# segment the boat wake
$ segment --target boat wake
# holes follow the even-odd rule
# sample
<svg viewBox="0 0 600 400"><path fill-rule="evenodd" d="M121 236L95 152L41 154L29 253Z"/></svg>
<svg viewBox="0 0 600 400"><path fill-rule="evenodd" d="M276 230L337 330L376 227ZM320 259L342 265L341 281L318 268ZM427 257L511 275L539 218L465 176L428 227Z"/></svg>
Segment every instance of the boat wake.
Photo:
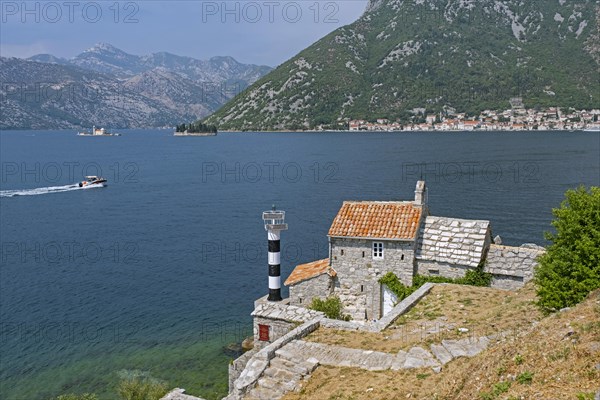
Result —
<svg viewBox="0 0 600 400"><path fill-rule="evenodd" d="M29 189L0 191L0 198L6 197L27 196L32 196L48 194L65 192L77 190L85 190L96 187L102 187L98 185L79 187L79 184L71 184L69 185L48 187Z"/></svg>

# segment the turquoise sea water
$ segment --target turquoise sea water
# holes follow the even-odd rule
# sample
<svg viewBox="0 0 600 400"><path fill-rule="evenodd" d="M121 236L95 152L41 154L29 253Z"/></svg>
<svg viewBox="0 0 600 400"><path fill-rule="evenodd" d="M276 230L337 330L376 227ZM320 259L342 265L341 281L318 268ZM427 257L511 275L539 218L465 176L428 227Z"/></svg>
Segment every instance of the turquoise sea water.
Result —
<svg viewBox="0 0 600 400"><path fill-rule="evenodd" d="M500 234L506 244L543 243L543 231L550 229L551 208L558 206L566 189L580 185L600 185L600 135L596 133L361 133L357 134L331 133L227 133L205 138L177 138L165 130L124 131L122 137L80 138L72 132L0 132L0 399L45 399L64 392L97 392L105 399L115 398L114 388L122 371L139 370L211 400L226 395L227 365L233 355L222 348L251 334L252 301L267 293L266 236L260 214L274 204L287 212L288 231L282 234L282 276L284 280L295 265L327 256L327 230L343 200L412 200L416 179L427 180L431 214L436 215L491 220L494 235ZM102 175L109 180L109 187L81 190L73 185L85 175Z"/></svg>

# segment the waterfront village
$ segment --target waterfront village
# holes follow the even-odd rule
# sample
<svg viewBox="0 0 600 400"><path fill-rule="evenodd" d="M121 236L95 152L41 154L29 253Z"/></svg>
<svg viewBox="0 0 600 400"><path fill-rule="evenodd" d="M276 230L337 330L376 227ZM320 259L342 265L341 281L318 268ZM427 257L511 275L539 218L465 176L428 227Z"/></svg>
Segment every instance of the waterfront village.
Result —
<svg viewBox="0 0 600 400"><path fill-rule="evenodd" d="M411 111L414 116L412 123L402 123L398 121L394 122L384 118L378 119L373 122L364 120L348 120L348 127L349 131L527 131L538 130L542 131L563 130L573 131L578 130L598 130L600 126L600 109L586 110L565 109L558 107L551 107L544 109L526 109L519 98L511 99L511 108L503 111L484 110L479 116L470 116L465 113L459 113L448 107L444 112L436 113L427 113L426 108L416 108Z"/></svg>

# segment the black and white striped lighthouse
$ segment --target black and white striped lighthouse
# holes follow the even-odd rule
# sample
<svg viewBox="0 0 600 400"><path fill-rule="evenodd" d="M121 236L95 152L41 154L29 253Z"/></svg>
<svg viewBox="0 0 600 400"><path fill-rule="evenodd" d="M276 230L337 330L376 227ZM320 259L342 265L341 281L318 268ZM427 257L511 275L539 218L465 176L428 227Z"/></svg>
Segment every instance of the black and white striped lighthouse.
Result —
<svg viewBox="0 0 600 400"><path fill-rule="evenodd" d="M268 301L282 301L281 292L280 261L280 232L289 229L285 221L285 211L276 210L276 206L273 206L271 211L267 211L263 212L262 217L264 221L265 228L268 233L268 254L269 290Z"/></svg>

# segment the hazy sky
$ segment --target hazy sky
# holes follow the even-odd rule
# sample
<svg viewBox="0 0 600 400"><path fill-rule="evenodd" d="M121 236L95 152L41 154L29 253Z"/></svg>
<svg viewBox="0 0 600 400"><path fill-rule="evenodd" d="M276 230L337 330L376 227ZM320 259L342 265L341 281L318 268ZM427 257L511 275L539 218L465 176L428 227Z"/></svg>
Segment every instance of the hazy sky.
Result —
<svg viewBox="0 0 600 400"><path fill-rule="evenodd" d="M41 53L48 53L62 57L70 58L99 42L109 43L131 54L146 54L162 51L204 59L218 55L230 55L242 62L276 66L333 30L356 20L365 9L368 0L320 1L315 0L295 1L207 1L201 0L179 1L77 1L73 0L43 1L12 1L0 0L0 54L5 57L27 57Z"/></svg>

